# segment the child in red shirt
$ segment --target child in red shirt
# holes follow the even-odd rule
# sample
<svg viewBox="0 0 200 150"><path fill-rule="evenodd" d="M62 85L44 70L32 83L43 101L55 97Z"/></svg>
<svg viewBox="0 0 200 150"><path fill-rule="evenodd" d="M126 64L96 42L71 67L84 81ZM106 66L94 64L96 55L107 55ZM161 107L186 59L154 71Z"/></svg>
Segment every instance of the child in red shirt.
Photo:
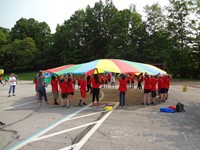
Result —
<svg viewBox="0 0 200 150"><path fill-rule="evenodd" d="M84 75L82 76L81 76L79 80L80 88L80 93L81 97L80 101L79 106L86 105L86 101L85 103L86 99L86 79Z"/></svg>
<svg viewBox="0 0 200 150"><path fill-rule="evenodd" d="M62 77L59 82L60 90L61 88L61 92L62 102L61 100L62 104L61 104L64 108L66 106L67 92L67 82L65 78L66 77Z"/></svg>
<svg viewBox="0 0 200 150"><path fill-rule="evenodd" d="M78 85L78 89L80 89L80 81L79 83L80 79L80 76L78 76L77 81Z"/></svg>
<svg viewBox="0 0 200 150"><path fill-rule="evenodd" d="M159 77L158 82L160 97L159 95L160 100L164 102L165 101L165 97L166 93L165 95L166 91L166 83L164 77L165 79L164 75L160 76Z"/></svg>
<svg viewBox="0 0 200 150"><path fill-rule="evenodd" d="M158 81L156 77L157 76L153 76L150 78L151 90L151 95L152 99L151 103L153 106L156 96L156 89L157 91L156 86L158 82Z"/></svg>
<svg viewBox="0 0 200 150"><path fill-rule="evenodd" d="M89 75L88 74L86 80L87 78L87 91L85 92L90 92L91 95L92 93L91 80L91 76Z"/></svg>
<svg viewBox="0 0 200 150"><path fill-rule="evenodd" d="M111 73L109 73L107 74L108 82L111 82Z"/></svg>
<svg viewBox="0 0 200 150"><path fill-rule="evenodd" d="M149 105L150 103L150 99L151 89L150 78L150 74L149 76L146 72L144 75L144 100L142 104L145 105L143 104Z"/></svg>
<svg viewBox="0 0 200 150"><path fill-rule="evenodd" d="M130 74L130 81L131 83L130 88L133 88L134 90L134 74Z"/></svg>
<svg viewBox="0 0 200 150"><path fill-rule="evenodd" d="M51 81L52 91L54 99L54 105L58 105L57 101L58 97L58 79L55 79L57 78L53 75L52 74Z"/></svg>
<svg viewBox="0 0 200 150"><path fill-rule="evenodd" d="M98 107L99 105L99 95L101 82L99 78L99 74L98 69L95 68L94 71L94 73L96 69L97 74L93 74L93 77L91 78L92 88L92 106L94 106L94 102L96 97L97 105Z"/></svg>
<svg viewBox="0 0 200 150"><path fill-rule="evenodd" d="M105 88L108 88L108 78L106 74L104 77L104 80Z"/></svg>
<svg viewBox="0 0 200 150"><path fill-rule="evenodd" d="M75 90L76 81L76 78L74 74L73 76L73 80L72 78L73 82L73 86Z"/></svg>
<svg viewBox="0 0 200 150"><path fill-rule="evenodd" d="M37 75L34 80L33 81L33 82L35 85L36 96L36 100L39 100L39 96L38 87Z"/></svg>
<svg viewBox="0 0 200 150"><path fill-rule="evenodd" d="M67 81L67 105L68 109L70 106L69 105L73 98L74 92L73 76L70 74L68 74Z"/></svg>
<svg viewBox="0 0 200 150"><path fill-rule="evenodd" d="M125 104L125 94L127 90L127 81L131 80L130 79L130 77L127 77L123 74L120 78L120 74L118 79L119 83L119 88L118 89L120 93L119 94L119 105L120 107L121 105L122 109Z"/></svg>
<svg viewBox="0 0 200 150"><path fill-rule="evenodd" d="M143 81L143 73L141 73L140 75L139 73L138 80L138 84L137 88L140 89L142 89L142 85L141 84Z"/></svg>
<svg viewBox="0 0 200 150"><path fill-rule="evenodd" d="M101 87L104 88L105 80L103 73L100 77L101 83Z"/></svg>

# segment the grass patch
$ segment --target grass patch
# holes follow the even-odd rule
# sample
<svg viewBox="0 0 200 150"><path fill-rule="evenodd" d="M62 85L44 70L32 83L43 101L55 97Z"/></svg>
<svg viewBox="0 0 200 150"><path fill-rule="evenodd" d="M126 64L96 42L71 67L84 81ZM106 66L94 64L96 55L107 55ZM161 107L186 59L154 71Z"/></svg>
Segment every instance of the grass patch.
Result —
<svg viewBox="0 0 200 150"><path fill-rule="evenodd" d="M18 80L34 80L34 79L38 72L25 72L21 73L16 73L16 74L18 78Z"/></svg>
<svg viewBox="0 0 200 150"><path fill-rule="evenodd" d="M200 81L200 78L172 78L172 81L175 82L189 81Z"/></svg>

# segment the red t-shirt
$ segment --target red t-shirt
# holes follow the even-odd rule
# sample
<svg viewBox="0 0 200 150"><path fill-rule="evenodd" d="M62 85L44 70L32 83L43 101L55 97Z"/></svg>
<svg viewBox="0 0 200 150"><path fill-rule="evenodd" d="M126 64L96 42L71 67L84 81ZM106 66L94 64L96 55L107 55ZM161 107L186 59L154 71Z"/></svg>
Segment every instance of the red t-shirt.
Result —
<svg viewBox="0 0 200 150"><path fill-rule="evenodd" d="M138 80L138 82L142 82L143 81L143 77L139 77Z"/></svg>
<svg viewBox="0 0 200 150"><path fill-rule="evenodd" d="M150 78L148 78L144 77L144 89L149 90L151 89Z"/></svg>
<svg viewBox="0 0 200 150"><path fill-rule="evenodd" d="M34 82L35 86L35 88L36 90L38 86L38 82L36 77L33 82Z"/></svg>
<svg viewBox="0 0 200 150"><path fill-rule="evenodd" d="M158 79L158 89L162 88L161 87L161 81L162 83L160 76Z"/></svg>
<svg viewBox="0 0 200 150"><path fill-rule="evenodd" d="M104 78L105 83L106 82L108 82L108 77L106 75Z"/></svg>
<svg viewBox="0 0 200 150"><path fill-rule="evenodd" d="M135 75L131 76L131 82L134 82L134 76Z"/></svg>
<svg viewBox="0 0 200 150"><path fill-rule="evenodd" d="M163 88L167 88L167 78L164 76L162 77L163 81Z"/></svg>
<svg viewBox="0 0 200 150"><path fill-rule="evenodd" d="M52 93L54 91L58 91L58 80L51 80L52 89Z"/></svg>
<svg viewBox="0 0 200 150"><path fill-rule="evenodd" d="M127 91L127 81L131 78L127 78L123 80L120 78L118 79L119 83L119 88L117 89L121 92L123 92Z"/></svg>
<svg viewBox="0 0 200 150"><path fill-rule="evenodd" d="M157 79L153 78L151 78L150 81L151 85L151 89L152 91L156 91L156 85L158 81Z"/></svg>
<svg viewBox="0 0 200 150"><path fill-rule="evenodd" d="M99 83L96 84L96 83L93 77L91 79L92 88L99 88L101 84L101 83L99 79Z"/></svg>
<svg viewBox="0 0 200 150"><path fill-rule="evenodd" d="M65 80L61 83L60 81L59 84L61 90L61 94L67 93L67 82Z"/></svg>
<svg viewBox="0 0 200 150"><path fill-rule="evenodd" d="M72 79L70 82L69 80L69 84L67 80L67 92L70 93L74 92L73 81Z"/></svg>
<svg viewBox="0 0 200 150"><path fill-rule="evenodd" d="M80 90L86 90L86 81L84 80L79 80L80 88Z"/></svg>
<svg viewBox="0 0 200 150"><path fill-rule="evenodd" d="M111 79L111 74L109 72L107 76L108 80Z"/></svg>
<svg viewBox="0 0 200 150"><path fill-rule="evenodd" d="M80 84L80 80L82 80L78 78L77 83L78 81L79 86Z"/></svg>
<svg viewBox="0 0 200 150"><path fill-rule="evenodd" d="M74 84L75 82L76 84L76 79L74 75L72 79Z"/></svg>
<svg viewBox="0 0 200 150"><path fill-rule="evenodd" d="M169 89L170 83L170 78L168 78L166 79L167 89Z"/></svg>
<svg viewBox="0 0 200 150"><path fill-rule="evenodd" d="M163 78L161 77L159 77L158 82L158 88L165 88L164 85Z"/></svg>
<svg viewBox="0 0 200 150"><path fill-rule="evenodd" d="M100 78L103 83L105 81L105 77L102 75Z"/></svg>
<svg viewBox="0 0 200 150"><path fill-rule="evenodd" d="M87 84L91 84L91 77L87 82Z"/></svg>

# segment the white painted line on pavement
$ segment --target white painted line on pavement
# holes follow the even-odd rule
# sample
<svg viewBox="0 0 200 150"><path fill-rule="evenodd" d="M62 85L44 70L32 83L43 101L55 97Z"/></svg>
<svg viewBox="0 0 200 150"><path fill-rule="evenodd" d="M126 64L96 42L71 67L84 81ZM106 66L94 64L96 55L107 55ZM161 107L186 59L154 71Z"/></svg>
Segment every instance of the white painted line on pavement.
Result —
<svg viewBox="0 0 200 150"><path fill-rule="evenodd" d="M76 115L84 110L88 107L89 107L89 105L71 114L66 116L60 120L56 122L44 129L39 131L32 135L28 138L18 143L11 148L9 149L11 150L15 150L19 149L27 144L31 142L31 140L35 139L49 131L59 125L66 121L70 118Z"/></svg>
<svg viewBox="0 0 200 150"><path fill-rule="evenodd" d="M0 110L1 111L7 110L19 107L33 103L38 102L36 101L32 101L30 102L25 103L18 105L17 105L10 107L5 108Z"/></svg>
<svg viewBox="0 0 200 150"><path fill-rule="evenodd" d="M92 125L97 123L99 121L95 121L95 122L88 123L83 125L68 129L64 130L54 133L40 137L32 140L30 141L36 141L44 139L50 137L58 135L64 133L78 129L86 126ZM68 119L67 121L78 119L94 115L104 112L108 112L106 111L102 111L98 112L89 114L76 117Z"/></svg>
<svg viewBox="0 0 200 150"><path fill-rule="evenodd" d="M110 114L114 111L114 109L118 106L119 102L117 102L114 106L112 111L110 111L104 116L103 117L101 120L100 119L96 125L94 125L94 127L86 134L88 135L85 135L79 143L73 145L60 149L61 150L72 150L70 149L76 150L80 150L80 149L87 141L92 135L101 125L106 119L107 118L108 118Z"/></svg>
<svg viewBox="0 0 200 150"><path fill-rule="evenodd" d="M91 104L90 104L85 107L69 115L68 115L60 120L54 123L48 127L44 129L37 132L29 137L25 139L20 142L16 143L13 147L9 148L9 150L17 150L29 143L33 140L36 139L47 132L51 130L57 126L61 124L74 116L83 111L89 107L90 107ZM99 99L101 100L104 98L104 94L103 91L100 90L100 91L102 95L103 96Z"/></svg>
<svg viewBox="0 0 200 150"><path fill-rule="evenodd" d="M93 125L97 123L98 123L98 121L94 121L96 122L93 122L82 125L72 128L68 129L53 133L48 135L42 136L38 138L31 140L31 143L33 141L37 141L41 140L54 136L64 133L75 130L81 128L88 126Z"/></svg>
<svg viewBox="0 0 200 150"><path fill-rule="evenodd" d="M19 107L33 103L38 102L38 100L34 100L36 101L33 101L25 103L18 105L16 105L14 106L1 109L0 110L1 111L7 110ZM34 98L28 98L25 100L29 100ZM54 96L50 96L49 98L53 97ZM17 102L19 102L18 100Z"/></svg>
<svg viewBox="0 0 200 150"><path fill-rule="evenodd" d="M75 117L68 119L68 121L71 120L73 120L86 117L94 115L105 112L108 112L106 111L101 111L99 112L91 113L86 115L82 115L77 117Z"/></svg>

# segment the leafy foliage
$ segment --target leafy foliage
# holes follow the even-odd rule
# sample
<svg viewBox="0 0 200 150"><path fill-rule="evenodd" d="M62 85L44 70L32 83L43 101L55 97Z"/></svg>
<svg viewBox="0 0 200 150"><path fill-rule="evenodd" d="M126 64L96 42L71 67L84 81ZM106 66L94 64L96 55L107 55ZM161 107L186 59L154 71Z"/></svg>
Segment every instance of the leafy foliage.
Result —
<svg viewBox="0 0 200 150"><path fill-rule="evenodd" d="M1 67L8 71L17 71L38 69L45 69L67 64L76 64L102 58L114 58L147 63L166 63L171 74L178 76L198 77L200 73L200 16L200 4L198 0L169 0L170 4L166 8L162 8L158 3L144 7L145 13L145 19L136 10L136 6L131 4L129 9L119 10L113 4L112 0L106 0L104 4L101 0L92 7L88 6L84 9L78 10L67 20L62 24L57 26L56 31L53 35L47 23L43 22L39 22L32 18L28 19L22 18L17 21L14 27L10 30L4 28L0 28L0 61Z"/></svg>

